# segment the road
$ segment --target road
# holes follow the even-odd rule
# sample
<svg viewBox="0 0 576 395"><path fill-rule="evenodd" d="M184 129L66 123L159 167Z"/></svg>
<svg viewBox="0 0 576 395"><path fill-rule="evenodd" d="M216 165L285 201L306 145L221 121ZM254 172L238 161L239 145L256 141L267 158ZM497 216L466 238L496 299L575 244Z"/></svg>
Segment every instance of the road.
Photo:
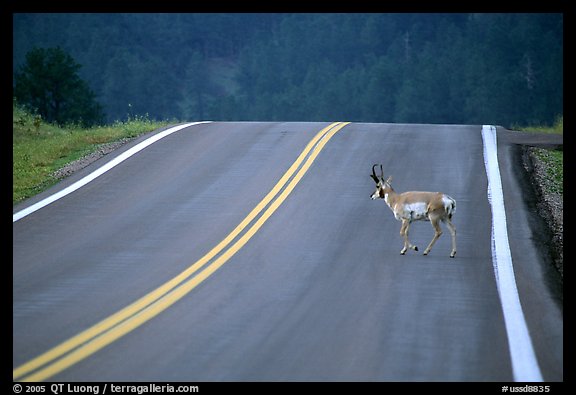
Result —
<svg viewBox="0 0 576 395"><path fill-rule="evenodd" d="M86 381L514 381L507 329L492 262L491 216L480 126L447 125L215 122L187 127L157 141L79 189L13 223L13 364L15 380ZM500 127L498 151L508 226L508 234L518 293L537 363L545 381L563 381L563 322L561 305L550 286L548 264L518 156L518 148ZM412 242L422 247L401 257L400 225L384 202L369 200L375 185L370 177L372 163L382 163L396 190L441 190L456 199L457 257L450 260L450 238L447 229L428 257L420 254L433 235L431 224L418 221L409 229ZM13 208L18 211L70 185L145 140L149 134L103 158L35 198ZM314 137L319 147L302 155L299 167L289 170Z"/></svg>

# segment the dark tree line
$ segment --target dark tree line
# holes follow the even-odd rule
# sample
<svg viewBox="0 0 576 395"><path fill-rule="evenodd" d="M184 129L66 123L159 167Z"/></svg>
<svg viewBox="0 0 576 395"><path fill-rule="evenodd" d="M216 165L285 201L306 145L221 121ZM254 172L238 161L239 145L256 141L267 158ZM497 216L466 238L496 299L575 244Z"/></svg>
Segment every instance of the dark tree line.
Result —
<svg viewBox="0 0 576 395"><path fill-rule="evenodd" d="M95 99L95 95L85 82L79 77L78 72L81 67L69 54L58 47L56 48L35 48L26 54L26 61L15 74L14 96L17 101L35 111L46 121L59 124L76 123L87 125L99 124L103 121L102 109Z"/></svg>
<svg viewBox="0 0 576 395"><path fill-rule="evenodd" d="M553 122L563 111L563 14L14 14L14 70L24 63L26 53L34 47L60 47L69 52L83 67L79 71L102 105L108 121L124 118L129 111L158 118L233 120L283 120L445 123L492 123L504 125Z"/></svg>

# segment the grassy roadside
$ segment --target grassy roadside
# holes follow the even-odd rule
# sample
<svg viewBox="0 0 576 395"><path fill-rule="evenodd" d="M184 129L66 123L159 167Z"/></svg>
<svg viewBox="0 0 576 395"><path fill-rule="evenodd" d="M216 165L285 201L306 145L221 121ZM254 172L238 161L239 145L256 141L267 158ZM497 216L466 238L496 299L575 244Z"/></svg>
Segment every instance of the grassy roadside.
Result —
<svg viewBox="0 0 576 395"><path fill-rule="evenodd" d="M535 156L542 162L543 162L546 168L547 177L541 181L546 193L557 193L563 196L563 151L549 150L537 148L533 148L532 151Z"/></svg>
<svg viewBox="0 0 576 395"><path fill-rule="evenodd" d="M561 116L556 119L555 123L551 126L537 126L515 127L514 130L519 130L529 132L544 133L559 134L563 134L563 116Z"/></svg>
<svg viewBox="0 0 576 395"><path fill-rule="evenodd" d="M525 151L525 168L530 172L535 190L539 198L539 202L536 206L540 216L544 219L550 232L549 245L553 264L560 276L560 289L562 289L563 277L563 150L554 150L531 147L527 147ZM561 116L552 127L519 127L514 129L531 132L563 134L563 119ZM563 300L561 291L558 297Z"/></svg>
<svg viewBox="0 0 576 395"><path fill-rule="evenodd" d="M124 122L117 121L112 125L93 127L88 129L73 125L59 127L45 122L38 116L31 113L14 103L13 108L13 205L44 190L58 181L57 177L52 174L66 164L97 150L99 145L127 138L131 138L172 123L167 121L159 122L150 121L147 117L130 118Z"/></svg>
<svg viewBox="0 0 576 395"><path fill-rule="evenodd" d="M563 196L563 151L555 150L550 150L538 148L531 148L531 154L543 164L546 172L546 177L542 177L541 184L545 193L557 193ZM563 118L561 115L552 126L540 126L518 127L513 129L518 130L528 132L562 134L563 134Z"/></svg>

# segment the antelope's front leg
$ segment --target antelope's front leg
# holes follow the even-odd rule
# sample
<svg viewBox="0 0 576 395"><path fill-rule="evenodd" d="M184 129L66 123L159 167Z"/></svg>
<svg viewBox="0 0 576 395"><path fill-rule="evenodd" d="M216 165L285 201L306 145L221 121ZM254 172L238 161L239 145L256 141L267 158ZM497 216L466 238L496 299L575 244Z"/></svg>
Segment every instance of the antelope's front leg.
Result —
<svg viewBox="0 0 576 395"><path fill-rule="evenodd" d="M408 248L410 248L416 251L418 251L418 247L409 243L408 234L410 224L410 220L404 219L402 221L402 225L400 231L401 238L402 236L404 240L404 246L400 252L401 256L405 254Z"/></svg>

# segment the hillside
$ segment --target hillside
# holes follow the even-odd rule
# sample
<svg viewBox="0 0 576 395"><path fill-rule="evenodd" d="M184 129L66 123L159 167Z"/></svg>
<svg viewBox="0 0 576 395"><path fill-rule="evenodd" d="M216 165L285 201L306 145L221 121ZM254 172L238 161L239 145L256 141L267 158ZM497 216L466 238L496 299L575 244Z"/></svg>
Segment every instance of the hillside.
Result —
<svg viewBox="0 0 576 395"><path fill-rule="evenodd" d="M63 47L82 65L80 73L94 91L110 123L129 112L134 115L150 114L150 119L302 121L346 120L364 122L494 124L506 126L514 124L552 124L557 116L563 113L563 14L354 14L13 14L13 66L16 71L33 47Z"/></svg>

